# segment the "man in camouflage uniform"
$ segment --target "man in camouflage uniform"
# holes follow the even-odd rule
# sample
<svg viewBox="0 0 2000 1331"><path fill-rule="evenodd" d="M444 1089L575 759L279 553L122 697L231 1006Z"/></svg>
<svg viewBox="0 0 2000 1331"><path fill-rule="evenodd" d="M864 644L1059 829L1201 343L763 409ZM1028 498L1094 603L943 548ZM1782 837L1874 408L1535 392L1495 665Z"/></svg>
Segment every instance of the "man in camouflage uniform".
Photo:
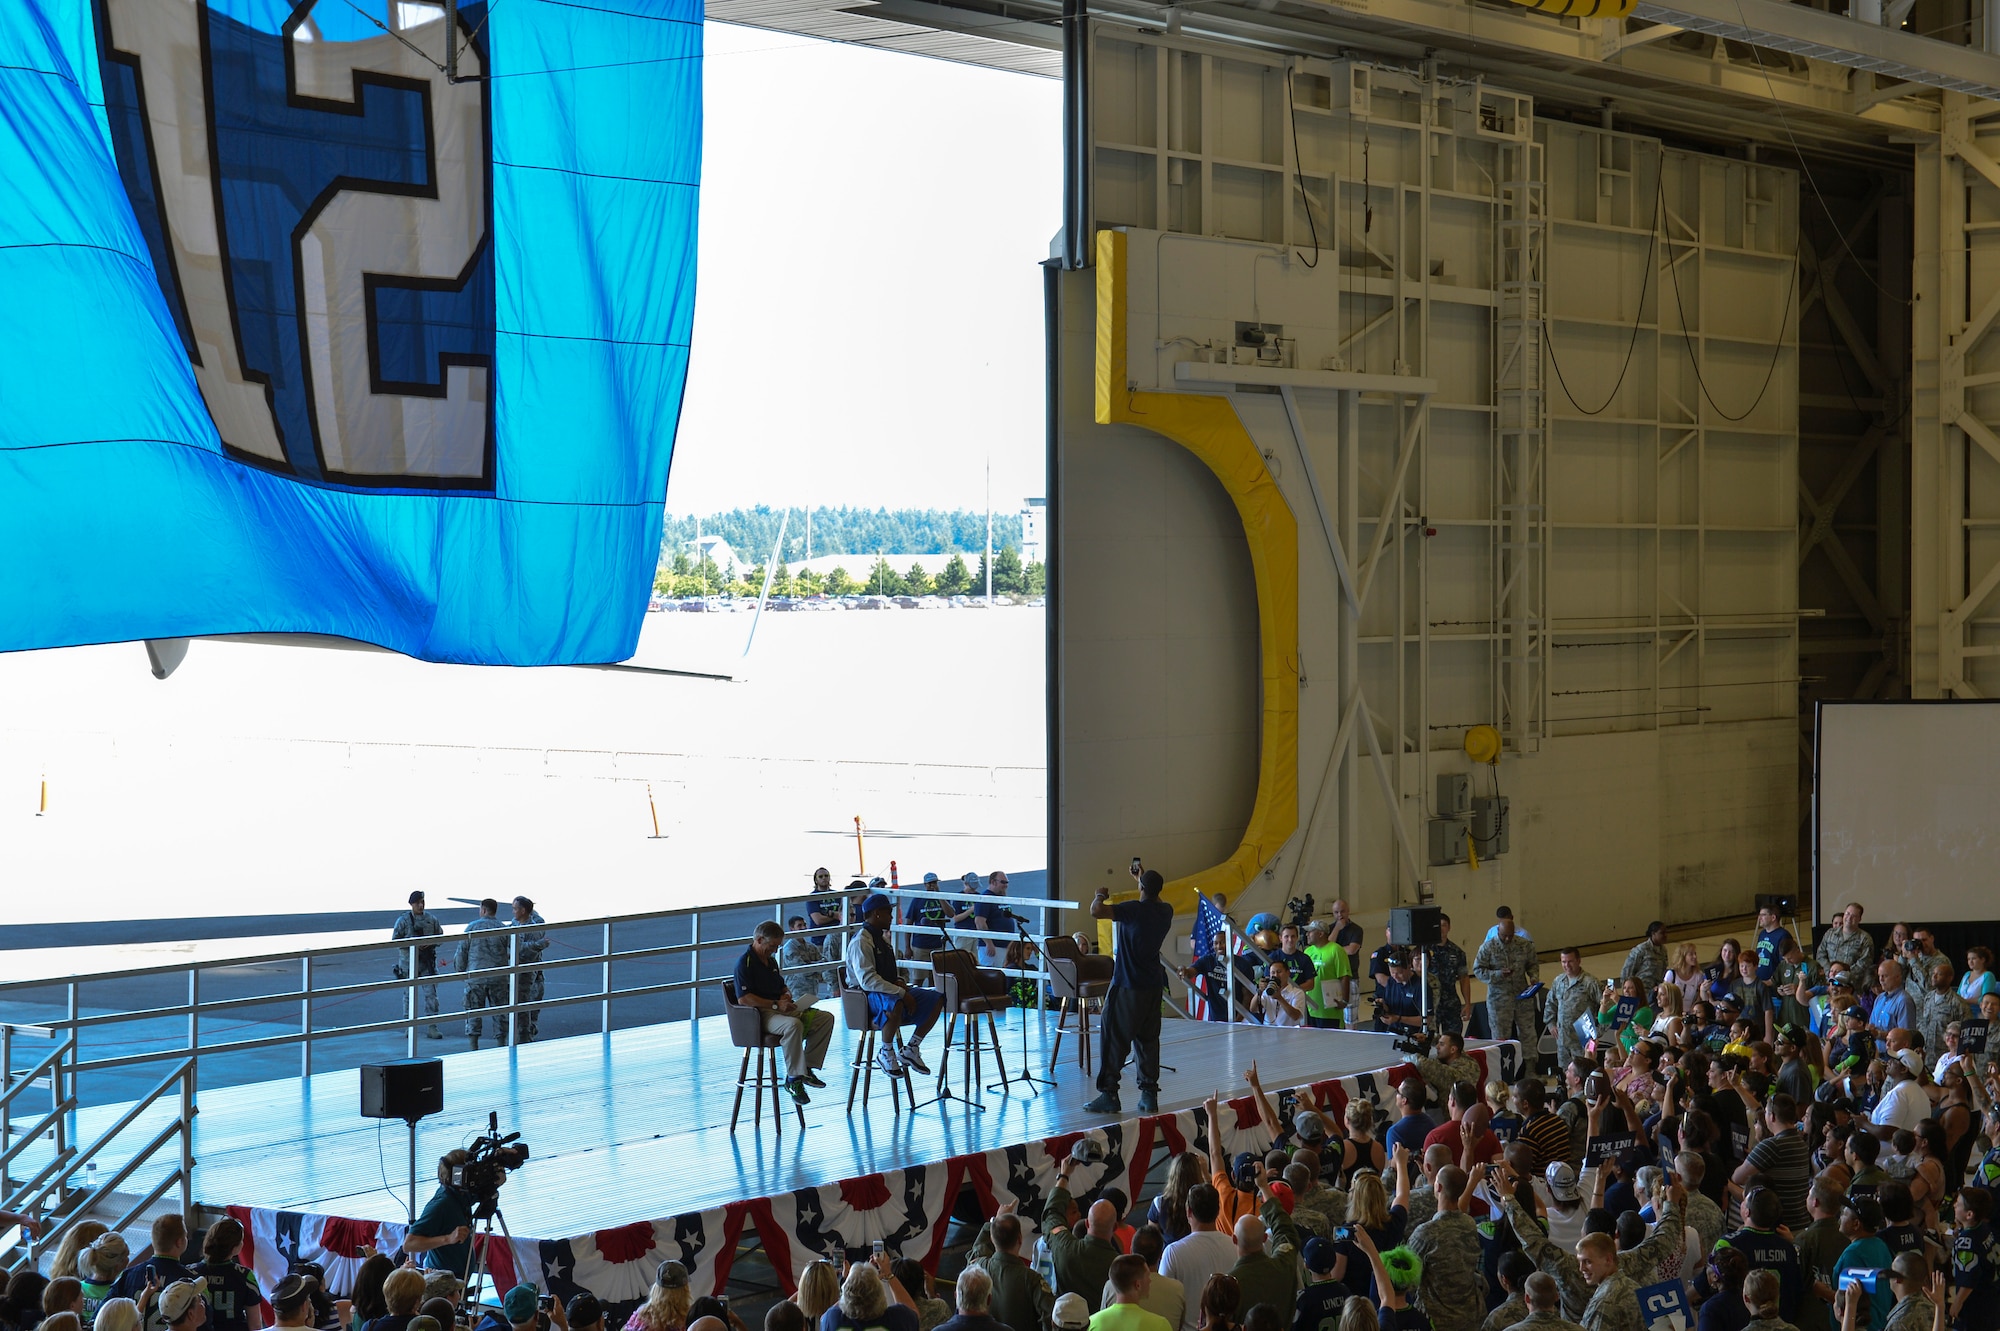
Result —
<svg viewBox="0 0 2000 1331"><path fill-rule="evenodd" d="M1880 1277L1891 1281L1892 1291L1899 1297L1885 1323L1884 1331L1930 1331L1934 1323L1936 1308L1925 1292L1931 1273L1930 1263L1920 1250L1897 1254L1889 1272ZM1971 1325L1969 1320L1960 1324Z"/></svg>
<svg viewBox="0 0 2000 1331"><path fill-rule="evenodd" d="M1603 1239L1610 1254L1610 1265L1594 1278L1588 1278L1578 1258L1555 1245L1534 1218L1525 1213L1513 1195L1516 1181L1511 1170L1503 1168L1501 1178L1503 1211L1525 1253L1560 1285L1564 1315L1583 1323L1589 1331L1639 1331L1638 1307L1633 1299L1630 1323L1592 1326L1586 1314L1597 1302L1594 1292L1612 1272L1622 1277L1627 1291L1637 1288L1637 1279L1657 1271L1660 1260L1685 1240L1682 1216L1685 1194L1680 1187L1655 1192L1653 1200L1659 1219L1648 1238L1633 1249L1620 1253L1608 1235L1591 1236Z"/></svg>
<svg viewBox="0 0 2000 1331"><path fill-rule="evenodd" d="M1540 966L1533 942L1518 933L1511 915L1498 919L1495 933L1481 944L1474 961L1473 974L1489 987L1487 1002L1493 1040L1519 1039L1527 1047L1536 1043L1532 1006L1521 1002L1518 995L1537 981Z"/></svg>
<svg viewBox="0 0 2000 1331"><path fill-rule="evenodd" d="M546 931L531 928L517 935L515 946L520 965L540 961L550 943ZM518 972L515 977L515 1003L526 1004L539 1002L544 996L545 976L542 970ZM539 1008L529 1008L517 1014L518 1031L516 1043L528 1043L538 1035ZM513 899L513 922L517 925L539 925L545 922L534 908L534 903L524 895Z"/></svg>
<svg viewBox="0 0 2000 1331"><path fill-rule="evenodd" d="M1944 1033L1948 1025L1968 1019L1971 1015L1971 1007L1956 993L1954 969L1949 961L1940 960L1933 965L1916 991L1922 996L1916 998L1917 1026L1923 1037L1927 1061L1933 1062L1946 1049Z"/></svg>
<svg viewBox="0 0 2000 1331"><path fill-rule="evenodd" d="M479 916L469 923L455 953L454 967L466 979L464 1000L467 1011L465 1030L473 1049L478 1049L482 1033L482 1020L477 1010L484 1007L502 1007L507 1005L508 983L504 974L479 978L477 972L509 966L510 948L507 935L479 936L505 927L497 917L498 902L491 898L481 901ZM507 1020L503 1017L495 1017L495 1045L506 1045Z"/></svg>
<svg viewBox="0 0 2000 1331"><path fill-rule="evenodd" d="M1850 904L1822 937L1816 951L1816 958L1823 973L1837 962L1846 966L1850 972L1864 976L1873 973L1875 946L1873 939L1861 926L1862 908L1859 904Z"/></svg>
<svg viewBox="0 0 2000 1331"><path fill-rule="evenodd" d="M1340 1188L1328 1185L1318 1179L1321 1166L1319 1151L1308 1144L1294 1153L1292 1164L1302 1168L1313 1180L1305 1187L1293 1183L1295 1219L1303 1213L1311 1212L1323 1217L1329 1227L1346 1223L1349 1195ZM1287 1182L1291 1184L1291 1166L1287 1167Z"/></svg>
<svg viewBox="0 0 2000 1331"><path fill-rule="evenodd" d="M1542 1272L1537 1272L1527 1278L1525 1286L1525 1300L1528 1310L1527 1317L1507 1331L1583 1331L1573 1322L1565 1319L1561 1310L1561 1287L1552 1276Z"/></svg>
<svg viewBox="0 0 2000 1331"><path fill-rule="evenodd" d="M1405 1203L1407 1228L1413 1230L1433 1217L1439 1210L1436 1182L1439 1171L1453 1163L1455 1157L1451 1147L1440 1144L1426 1149L1421 1159L1421 1172L1410 1180ZM1398 1171L1408 1171L1409 1157L1399 1150L1394 1168Z"/></svg>
<svg viewBox="0 0 2000 1331"><path fill-rule="evenodd" d="M1591 1286L1590 1298L1578 1322L1586 1331L1643 1331L1643 1321L1637 1295L1638 1286L1634 1278L1621 1270L1614 1240L1608 1234L1586 1234L1577 1244L1576 1262L1584 1280Z"/></svg>
<svg viewBox="0 0 2000 1331"><path fill-rule="evenodd" d="M1585 1052L1584 1041L1573 1023L1586 1014L1596 1014L1603 983L1583 970L1579 949L1567 946L1560 954L1561 973L1551 982L1544 1004L1544 1020L1554 1032L1558 1069L1566 1069Z"/></svg>
<svg viewBox="0 0 2000 1331"><path fill-rule="evenodd" d="M1434 1182L1437 1199L1437 1214L1414 1230L1406 1244L1422 1261L1421 1279L1416 1292L1416 1305L1428 1318L1435 1331L1477 1331L1485 1315L1486 1282L1480 1270L1481 1240L1475 1224L1463 1209L1469 1178L1456 1164L1441 1167Z"/></svg>
<svg viewBox="0 0 2000 1331"><path fill-rule="evenodd" d="M439 918L426 910L426 895L418 889L409 895L407 911L397 918L392 933L393 941L402 941L443 936L444 928ZM439 1010L438 988L435 983L419 986L423 1014L432 1019L427 1028L427 1038L442 1039L442 1034L435 1020ZM437 945L414 947L416 977L436 976ZM406 950L399 957L394 970L396 978L409 978L410 951Z"/></svg>
<svg viewBox="0 0 2000 1331"><path fill-rule="evenodd" d="M1655 921L1649 925L1646 937L1629 951L1619 976L1620 980L1635 978L1641 982L1645 999L1650 1004L1669 967L1669 957L1666 949L1667 929L1663 922Z"/></svg>
<svg viewBox="0 0 2000 1331"><path fill-rule="evenodd" d="M1477 1062L1464 1052L1462 1036L1448 1030L1437 1036L1436 1057L1419 1057L1413 1060L1414 1068L1431 1090L1433 1099L1440 1105L1447 1103L1452 1085L1467 1081L1476 1086L1482 1085L1484 1080Z"/></svg>
<svg viewBox="0 0 2000 1331"><path fill-rule="evenodd" d="M1441 941L1428 949L1428 975L1439 987L1435 1012L1438 1030L1462 1035L1464 1023L1462 982L1467 973L1468 961L1463 949L1450 941L1450 917L1440 912L1439 921Z"/></svg>

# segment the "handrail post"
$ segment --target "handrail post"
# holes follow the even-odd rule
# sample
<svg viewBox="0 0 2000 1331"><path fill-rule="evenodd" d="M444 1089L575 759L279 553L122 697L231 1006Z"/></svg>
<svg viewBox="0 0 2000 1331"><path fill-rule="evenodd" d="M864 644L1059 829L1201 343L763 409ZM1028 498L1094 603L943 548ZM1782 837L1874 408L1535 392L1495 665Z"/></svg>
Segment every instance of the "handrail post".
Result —
<svg viewBox="0 0 2000 1331"><path fill-rule="evenodd" d="M417 947L413 941L407 950L405 972L410 982L406 995L406 1057L414 1059L417 1054L417 1033L416 1029L419 1006L417 976Z"/></svg>
<svg viewBox="0 0 2000 1331"><path fill-rule="evenodd" d="M520 933L516 931L509 934L509 959L510 971L506 990L510 1010L507 1016L507 1046L517 1047L522 1014L517 1010L521 999L520 973L517 969L520 963L519 952Z"/></svg>
<svg viewBox="0 0 2000 1331"><path fill-rule="evenodd" d="M11 1090L13 1083L12 1052L12 1025L0 1025L0 1092ZM4 1152L11 1144L12 1137L11 1120L12 1097L0 1104L0 1152ZM11 1195L11 1187L5 1162L0 1164L0 1199Z"/></svg>
<svg viewBox="0 0 2000 1331"><path fill-rule="evenodd" d="M64 1056L59 1057L51 1073L51 1112L57 1111L67 1098L82 1100L77 1087L75 1065L80 1059L82 1037L80 1029L72 1024L65 1032ZM74 1112L58 1116L56 1127L56 1150L59 1156L67 1152L75 1116ZM67 1012L69 1021L75 1023L80 1011L80 985L73 979L67 986ZM70 1065L66 1073L63 1066L66 1061Z"/></svg>
<svg viewBox="0 0 2000 1331"><path fill-rule="evenodd" d="M689 984L689 1018L691 1022L697 1021L699 1016L699 956L701 936L701 914L698 909L691 917L691 938Z"/></svg>
<svg viewBox="0 0 2000 1331"><path fill-rule="evenodd" d="M200 1032L199 1019L200 970L198 966L191 966L188 971L188 1047L194 1067L194 1072L198 1082L199 1036Z"/></svg>
<svg viewBox="0 0 2000 1331"><path fill-rule="evenodd" d="M310 952L302 955L300 1018L301 1078L309 1078L312 1074L312 1011L311 996L313 984L313 958Z"/></svg>
<svg viewBox="0 0 2000 1331"><path fill-rule="evenodd" d="M192 1173L194 1166L194 1157L191 1137L195 1114L194 1064L191 1058L182 1075L181 1100L181 1208L184 1215L192 1211Z"/></svg>
<svg viewBox="0 0 2000 1331"><path fill-rule="evenodd" d="M601 991L603 999L600 1005L600 1033L608 1036L611 1022L612 963L611 958L614 947L613 923L606 921L602 927L602 950L604 957L601 969Z"/></svg>

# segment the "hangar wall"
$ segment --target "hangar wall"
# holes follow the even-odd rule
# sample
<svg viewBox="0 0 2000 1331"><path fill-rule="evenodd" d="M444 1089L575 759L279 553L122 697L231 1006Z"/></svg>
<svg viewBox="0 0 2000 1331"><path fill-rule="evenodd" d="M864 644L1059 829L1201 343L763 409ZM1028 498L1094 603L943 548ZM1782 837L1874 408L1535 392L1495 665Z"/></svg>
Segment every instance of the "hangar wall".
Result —
<svg viewBox="0 0 2000 1331"><path fill-rule="evenodd" d="M1095 211L1120 262L1061 278L1058 561L1060 870L1066 892L1123 884L1128 857L1140 853L1182 887L1252 893L1247 909L1277 908L1288 893L1345 894L1362 914L1425 898L1478 918L1504 900L1585 940L1635 934L1649 918L1708 919L1796 881L1798 182L1789 170L1670 148L1648 135L1536 119L1526 96L1426 69L1282 56L1098 23L1092 50ZM1478 866L1430 864L1436 775L1464 770L1467 729L1499 726L1505 754L1472 782L1510 800L1507 851ZM1269 533L1245 529L1240 490L1273 489L1294 523L1295 625L1283 642L1252 618L1244 577L1268 594ZM1256 475L1205 476L1168 422L1195 401L1224 403ZM1291 745L1288 791L1272 783L1273 740ZM1150 648L1171 662L1135 671L1133 654Z"/></svg>

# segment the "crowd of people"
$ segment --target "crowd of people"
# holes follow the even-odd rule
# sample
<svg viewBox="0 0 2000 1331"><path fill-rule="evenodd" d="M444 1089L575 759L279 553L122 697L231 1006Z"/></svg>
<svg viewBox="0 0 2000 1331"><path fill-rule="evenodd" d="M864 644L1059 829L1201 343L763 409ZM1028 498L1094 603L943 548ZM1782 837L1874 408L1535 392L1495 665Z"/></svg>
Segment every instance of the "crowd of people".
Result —
<svg viewBox="0 0 2000 1331"><path fill-rule="evenodd" d="M1655 922L1608 979L1589 974L1579 948L1561 947L1547 972L1533 939L1504 906L1470 957L1443 934L1420 955L1389 942L1364 959L1361 931L1338 902L1327 921L1252 920L1247 954L1199 956L1185 972L1196 984L1252 982L1240 1019L1321 1028L1355 1024L1362 979L1373 981L1371 1027L1425 1037L1385 1104L1354 1097L1336 1111L1307 1089L1269 1093L1252 1063L1236 1108L1207 1100L1203 1136L1170 1161L1156 1196L1126 1197L1122 1172L1084 1189L1076 1173L1095 1162L1081 1143L1030 1216L1007 1203L979 1224L957 1282L941 1290L924 1266L895 1252L811 1261L763 1321L767 1331L1659 1331L1662 1311L1686 1307L1680 1331L2000 1331L2000 1049L1987 1040L2000 995L1989 949L1969 947L1960 973L1927 930L1895 925L1880 944L1851 906L1811 949L1769 908L1748 944L1727 938L1711 959ZM266 1301L280 1326L330 1331L437 1331L476 1320L483 1331L663 1331L751 1331L722 1298L694 1298L683 1266L662 1262L646 1299L621 1322L589 1294L560 1305L524 1282L489 1311L463 1308L470 1214L454 1204L450 1156L437 1193L394 1253L369 1253L345 1298L308 1262L266 1292L242 1262L243 1228L226 1218L197 1233L178 1215L161 1216L141 1254L98 1224L71 1227L46 1273L21 1272L0 1293L0 1331L262 1331ZM735 989L780 1039L788 1089L804 1101L826 1054L833 1018L815 1008L825 968L867 994L885 1070L926 1072L922 1047L942 1000L901 966L913 951L893 925L983 928L1001 919L1004 874L915 916L880 890L760 925L736 968ZM1174 921L1158 873L1141 871L1137 898L1114 903L1100 890L1088 910L1116 939L1093 1112L1116 1110L1123 1067L1137 1056L1141 1112L1157 1110L1160 1001L1171 975L1161 953ZM1489 1082L1466 1046L1474 978L1486 985L1486 1029L1534 1048L1548 1033L1553 1072ZM1223 1150L1217 1125L1239 1111L1254 1118L1250 1149ZM461 969L499 914L490 901L459 946ZM852 928L836 963L810 932ZM419 894L405 937L430 938Z"/></svg>

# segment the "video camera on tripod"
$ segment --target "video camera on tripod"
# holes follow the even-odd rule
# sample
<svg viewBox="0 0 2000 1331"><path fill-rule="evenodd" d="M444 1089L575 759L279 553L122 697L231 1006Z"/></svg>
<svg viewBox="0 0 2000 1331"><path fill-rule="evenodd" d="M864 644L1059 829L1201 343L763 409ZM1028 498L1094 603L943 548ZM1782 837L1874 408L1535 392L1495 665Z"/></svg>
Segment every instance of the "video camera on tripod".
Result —
<svg viewBox="0 0 2000 1331"><path fill-rule="evenodd" d="M497 1111L490 1114L488 1132L472 1142L463 1152L464 1158L450 1165L448 1179L451 1186L470 1195L474 1203L472 1214L475 1220L489 1219L497 1212L499 1192L509 1173L521 1167L530 1157L530 1147L520 1140L521 1133L500 1134Z"/></svg>
<svg viewBox="0 0 2000 1331"><path fill-rule="evenodd" d="M1286 907L1289 917L1288 924L1303 931L1312 918L1314 907L1314 897L1309 893L1302 897L1294 897L1287 900Z"/></svg>

